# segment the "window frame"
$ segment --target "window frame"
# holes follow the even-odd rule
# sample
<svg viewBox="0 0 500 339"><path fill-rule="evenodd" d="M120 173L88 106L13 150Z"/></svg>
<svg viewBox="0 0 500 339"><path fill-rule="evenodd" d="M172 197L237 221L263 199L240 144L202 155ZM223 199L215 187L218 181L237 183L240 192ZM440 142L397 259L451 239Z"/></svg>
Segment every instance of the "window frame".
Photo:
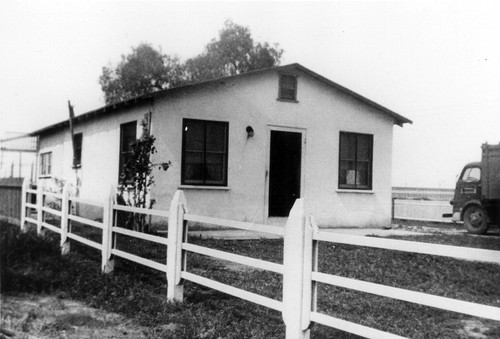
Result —
<svg viewBox="0 0 500 339"><path fill-rule="evenodd" d="M50 151L46 152L40 153L40 173L39 177L48 177L52 176L52 151Z"/></svg>
<svg viewBox="0 0 500 339"><path fill-rule="evenodd" d="M184 118L182 122L182 139L181 162L181 185L207 187L213 186L214 187L228 187L228 171L229 167L228 165L229 143L229 122L227 121L206 120L198 119ZM194 123L192 122L203 124L203 128L204 134L203 139L203 178L197 182L189 182L186 178L186 142L187 144L186 135L186 128L188 123ZM208 182L206 174L206 168L207 162L206 158L207 152L207 148L206 129L209 124L214 124L223 125L225 129L224 145L223 170L222 174L223 178L219 183L215 182Z"/></svg>
<svg viewBox="0 0 500 339"><path fill-rule="evenodd" d="M481 167L477 166L473 166L465 168L460 178L461 181L464 182L470 183L481 182L481 175L482 175L481 171ZM478 176L472 175L470 174L479 174Z"/></svg>
<svg viewBox="0 0 500 339"><path fill-rule="evenodd" d="M120 124L120 135L119 154L118 183L122 182L121 181L121 177L125 164L124 160L126 154L130 154L134 151L133 150L125 151L123 150L124 140L124 136L125 128L128 127L132 129L131 126L133 126L134 134L135 134L134 138L136 142L137 140L137 120L133 120L135 121L131 121L124 123ZM127 184L129 181L132 182L130 181L132 180L127 180Z"/></svg>
<svg viewBox="0 0 500 339"><path fill-rule="evenodd" d="M278 99L276 100L280 101L298 103L297 97L298 89L298 76L293 74L284 73L280 73L279 75L278 88ZM283 90L285 86L284 85L284 78L291 78L294 80L293 91L294 89L293 98L285 97L284 96ZM290 90L290 87L285 89Z"/></svg>
<svg viewBox="0 0 500 339"><path fill-rule="evenodd" d="M340 131L339 135L338 172L338 190L345 190L368 191L373 190L373 167L374 135L372 134L354 132ZM356 137L355 152L355 159L342 159L342 137L343 135ZM353 161L355 165L354 169L355 173L354 184L341 183L341 174L342 176L341 169L343 161ZM358 137L369 137L369 160L358 160ZM368 180L367 185L357 184L358 164L361 162L368 162L368 172L367 170Z"/></svg>
<svg viewBox="0 0 500 339"><path fill-rule="evenodd" d="M73 168L81 168L82 166L82 160L83 140L83 133L75 133L74 136L73 143L74 141L75 145L73 149L74 154L73 155ZM78 144L77 140L79 140Z"/></svg>

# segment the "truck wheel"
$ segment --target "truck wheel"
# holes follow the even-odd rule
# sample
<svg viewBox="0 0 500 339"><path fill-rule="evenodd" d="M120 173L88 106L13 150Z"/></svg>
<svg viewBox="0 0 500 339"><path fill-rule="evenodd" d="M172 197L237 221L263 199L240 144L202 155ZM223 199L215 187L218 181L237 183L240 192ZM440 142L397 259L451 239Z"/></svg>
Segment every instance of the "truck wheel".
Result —
<svg viewBox="0 0 500 339"><path fill-rule="evenodd" d="M476 234L485 234L489 227L488 218L486 213L481 207L477 206L471 206L466 209L464 214L463 221L466 228L469 233Z"/></svg>

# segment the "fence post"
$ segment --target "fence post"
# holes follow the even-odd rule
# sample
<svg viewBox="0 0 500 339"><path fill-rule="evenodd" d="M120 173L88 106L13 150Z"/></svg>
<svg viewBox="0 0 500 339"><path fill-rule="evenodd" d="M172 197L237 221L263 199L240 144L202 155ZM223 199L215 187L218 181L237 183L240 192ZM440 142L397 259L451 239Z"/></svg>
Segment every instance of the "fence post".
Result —
<svg viewBox="0 0 500 339"><path fill-rule="evenodd" d="M26 177L23 181L21 192L21 210L20 227L22 232L26 232L26 216L27 212L26 210L27 192L27 188L28 190L30 184L30 180Z"/></svg>
<svg viewBox="0 0 500 339"><path fill-rule="evenodd" d="M68 254L70 250L70 243L67 238L69 219L68 221L69 207L69 197L70 183L65 183L62 193L61 212L61 237L60 242L61 250L61 254L64 255Z"/></svg>
<svg viewBox="0 0 500 339"><path fill-rule="evenodd" d="M395 217L395 202L396 198L394 197L392 197L391 202L391 218L394 219Z"/></svg>
<svg viewBox="0 0 500 339"><path fill-rule="evenodd" d="M284 246L283 308L283 317L286 327L286 339L304 339L310 337L310 315L312 303L312 281L311 281L313 254L312 228L309 221L306 223L309 219L304 216L304 199L297 199L291 211L285 227Z"/></svg>
<svg viewBox="0 0 500 339"><path fill-rule="evenodd" d="M168 228L167 264L167 273L166 271L168 285L167 292L167 298L171 301L183 301L183 286L181 276L181 272L184 263L182 251L182 242L185 237L184 214L187 213L187 206L184 194L181 190L177 190L171 202L169 211Z"/></svg>
<svg viewBox="0 0 500 339"><path fill-rule="evenodd" d="M315 312L317 311L317 298L318 294L317 291L318 289L317 282L312 282L312 272L317 272L318 270L319 262L318 258L319 254L319 241L312 238L313 234L319 232L319 229L312 216L308 216L307 224L311 231L309 233L311 237L310 241L311 241L312 245L311 260L312 265L310 269L311 273L311 276L307 277L311 280L311 310ZM310 318L310 312L309 314L309 320Z"/></svg>
<svg viewBox="0 0 500 339"><path fill-rule="evenodd" d="M114 269L114 260L111 251L113 246L114 240L112 226L113 228L113 206L115 202L116 192L114 188L112 187L108 198L105 202L103 208L103 219L102 242L102 256L101 267L103 273L111 273Z"/></svg>
<svg viewBox="0 0 500 339"><path fill-rule="evenodd" d="M37 213L37 234L41 235L42 233L43 213L42 206L43 208L44 202L44 197L42 187L40 183L40 181L37 185L36 203L37 209L36 207Z"/></svg>

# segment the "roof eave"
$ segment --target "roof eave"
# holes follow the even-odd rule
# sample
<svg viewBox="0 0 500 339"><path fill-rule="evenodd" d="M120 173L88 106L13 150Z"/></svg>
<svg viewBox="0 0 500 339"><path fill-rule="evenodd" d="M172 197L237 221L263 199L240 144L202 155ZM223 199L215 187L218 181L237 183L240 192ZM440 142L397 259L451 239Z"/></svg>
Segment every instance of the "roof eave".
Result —
<svg viewBox="0 0 500 339"><path fill-rule="evenodd" d="M92 111L85 113L74 118L74 122L76 123L88 120L101 114L106 112L110 112L118 110L127 107L131 107L144 102L151 100L153 98L152 94L146 94L113 104L107 105ZM30 136L35 136L47 133L53 130L69 127L69 119L45 127L27 134Z"/></svg>
<svg viewBox="0 0 500 339"><path fill-rule="evenodd" d="M317 79L333 87L338 89L359 100L378 110L383 112L393 117L394 119L394 124L401 126L406 123L412 124L413 122L405 117L381 105L376 103L369 99L343 86L336 83L309 69L297 63L285 66L282 68L295 68L299 69L312 77Z"/></svg>

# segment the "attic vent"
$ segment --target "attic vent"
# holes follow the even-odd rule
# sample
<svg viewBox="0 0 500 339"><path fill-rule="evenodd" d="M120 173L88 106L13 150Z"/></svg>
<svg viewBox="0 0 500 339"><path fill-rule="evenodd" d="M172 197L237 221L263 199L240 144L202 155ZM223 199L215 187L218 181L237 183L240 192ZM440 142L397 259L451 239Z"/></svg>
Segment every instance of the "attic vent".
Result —
<svg viewBox="0 0 500 339"><path fill-rule="evenodd" d="M278 100L292 101L296 102L297 100L297 77L293 75L287 75L281 74L279 80L279 95Z"/></svg>

